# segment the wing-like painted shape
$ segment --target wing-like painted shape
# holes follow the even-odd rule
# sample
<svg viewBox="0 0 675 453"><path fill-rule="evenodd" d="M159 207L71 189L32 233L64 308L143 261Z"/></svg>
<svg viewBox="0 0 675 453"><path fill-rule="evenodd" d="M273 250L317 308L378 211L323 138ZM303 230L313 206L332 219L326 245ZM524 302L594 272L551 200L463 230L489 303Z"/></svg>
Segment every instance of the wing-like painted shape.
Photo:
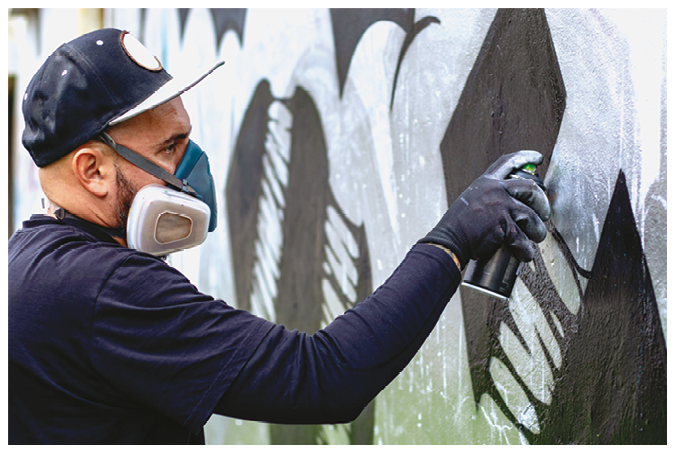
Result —
<svg viewBox="0 0 675 453"><path fill-rule="evenodd" d="M290 99L276 99L271 95L269 82L263 80L258 86L246 112L237 141L226 187L226 192L238 305L288 328L311 334L369 295L372 290L369 256L364 227L355 225L345 216L330 188L328 156L322 123L316 105L307 91L298 87ZM270 426L272 442L276 444L311 444L322 442L322 426ZM347 433L351 443L372 443L374 411L372 403L351 426Z"/></svg>

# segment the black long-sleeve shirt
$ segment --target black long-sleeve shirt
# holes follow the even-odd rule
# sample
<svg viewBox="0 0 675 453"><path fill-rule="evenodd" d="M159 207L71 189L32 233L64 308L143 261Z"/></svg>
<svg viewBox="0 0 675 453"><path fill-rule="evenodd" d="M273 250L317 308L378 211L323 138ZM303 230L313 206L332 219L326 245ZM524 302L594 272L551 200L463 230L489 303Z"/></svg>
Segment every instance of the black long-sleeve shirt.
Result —
<svg viewBox="0 0 675 453"><path fill-rule="evenodd" d="M213 412L238 418L281 423L338 423L351 421L407 365L432 330L459 283L460 274L450 255L433 245L416 244L391 276L368 298L313 335L284 328L199 292L181 273L155 257L117 245L109 236L83 221L34 216L9 240L9 443L174 443L203 442L203 426Z"/></svg>

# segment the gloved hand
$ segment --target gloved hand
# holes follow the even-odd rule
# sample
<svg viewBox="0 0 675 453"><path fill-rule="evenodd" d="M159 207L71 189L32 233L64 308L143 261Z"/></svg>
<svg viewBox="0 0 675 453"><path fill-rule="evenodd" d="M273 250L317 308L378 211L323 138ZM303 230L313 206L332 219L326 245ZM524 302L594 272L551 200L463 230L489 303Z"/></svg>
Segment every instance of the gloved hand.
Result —
<svg viewBox="0 0 675 453"><path fill-rule="evenodd" d="M480 177L473 182L450 207L433 230L418 242L442 245L455 253L463 269L470 259L490 256L503 244L510 246L514 255L521 261L528 262L534 258L534 249L530 241L541 242L546 236L546 228L544 222L550 218L550 205L544 192L534 181L517 179L505 179L514 171L529 163L539 165L544 157L536 151L520 151L515 153L502 156Z"/></svg>

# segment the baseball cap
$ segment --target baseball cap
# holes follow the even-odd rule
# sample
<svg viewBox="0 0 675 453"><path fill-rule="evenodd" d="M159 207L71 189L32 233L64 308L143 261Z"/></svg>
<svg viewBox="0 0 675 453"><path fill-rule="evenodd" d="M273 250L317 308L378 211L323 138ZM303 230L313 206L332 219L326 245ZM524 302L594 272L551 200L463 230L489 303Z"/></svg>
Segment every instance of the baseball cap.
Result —
<svg viewBox="0 0 675 453"><path fill-rule="evenodd" d="M126 120L175 98L194 86L225 62L219 62L207 71L189 72L174 79L163 67L161 62L129 32L113 28L105 28L88 33L62 45L49 56L28 84L22 103L25 126L22 136L22 142L38 167L47 166L69 153L108 127Z"/></svg>

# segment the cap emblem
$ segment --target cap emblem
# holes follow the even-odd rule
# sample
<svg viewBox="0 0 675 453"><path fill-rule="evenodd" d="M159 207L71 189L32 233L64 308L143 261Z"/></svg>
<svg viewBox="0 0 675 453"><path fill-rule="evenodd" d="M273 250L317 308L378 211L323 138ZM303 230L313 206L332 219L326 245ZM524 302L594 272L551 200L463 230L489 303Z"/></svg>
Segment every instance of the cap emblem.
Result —
<svg viewBox="0 0 675 453"><path fill-rule="evenodd" d="M144 45L128 32L124 31L120 37L121 43L123 48L127 54L135 63L144 68L153 71L158 71L162 69L162 66L160 62Z"/></svg>

